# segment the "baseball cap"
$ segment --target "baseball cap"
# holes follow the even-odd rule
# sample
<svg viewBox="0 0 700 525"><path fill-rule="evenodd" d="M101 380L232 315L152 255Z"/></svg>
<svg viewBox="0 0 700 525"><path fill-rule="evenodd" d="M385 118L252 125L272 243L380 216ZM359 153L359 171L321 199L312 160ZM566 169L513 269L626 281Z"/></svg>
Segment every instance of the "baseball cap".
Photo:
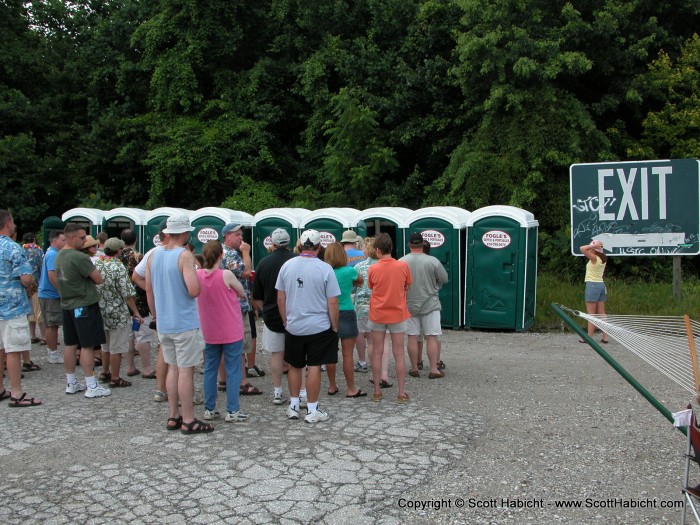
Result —
<svg viewBox="0 0 700 525"><path fill-rule="evenodd" d="M279 246L284 246L288 245L290 241L290 237L286 230L281 228L277 228L271 233L270 238L273 244Z"/></svg>
<svg viewBox="0 0 700 525"><path fill-rule="evenodd" d="M108 249L113 252L117 252L120 249L124 248L125 244L121 239L114 237L107 239L104 245L104 248Z"/></svg>
<svg viewBox="0 0 700 525"><path fill-rule="evenodd" d="M418 246L422 246L424 240L421 233L419 232L414 232L410 234L409 239L409 245Z"/></svg>
<svg viewBox="0 0 700 525"><path fill-rule="evenodd" d="M177 234L194 231L194 228L190 225L190 221L188 217L184 215L175 215L168 218L166 223L167 227L163 231L163 233L170 234Z"/></svg>
<svg viewBox="0 0 700 525"><path fill-rule="evenodd" d="M300 238L300 242L302 246L307 247L314 247L320 244L321 240L321 234L316 230L311 229L309 230L305 230L302 234Z"/></svg>
<svg viewBox="0 0 700 525"><path fill-rule="evenodd" d="M222 236L224 236L228 233L231 232L235 232L241 229L242 225L238 223L228 223L223 227L222 232Z"/></svg>

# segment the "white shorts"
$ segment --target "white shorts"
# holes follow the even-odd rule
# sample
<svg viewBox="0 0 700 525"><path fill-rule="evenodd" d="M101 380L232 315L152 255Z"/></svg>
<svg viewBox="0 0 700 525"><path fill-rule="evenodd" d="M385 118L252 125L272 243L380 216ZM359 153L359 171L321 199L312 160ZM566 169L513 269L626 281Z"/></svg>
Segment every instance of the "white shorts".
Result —
<svg viewBox="0 0 700 525"><path fill-rule="evenodd" d="M441 320L440 310L435 311L421 316L411 316L407 321L406 333L410 336L418 336L422 334L425 336L442 336L440 319Z"/></svg>
<svg viewBox="0 0 700 525"><path fill-rule="evenodd" d="M129 346L129 339L132 326L128 325L123 327L112 329L105 329L106 342L102 346L102 351L112 354L124 354L128 352Z"/></svg>
<svg viewBox="0 0 700 525"><path fill-rule="evenodd" d="M133 332L135 344L149 344L152 346L158 344L158 339L157 332L148 327L152 320L152 316L150 315L143 318L143 322L140 326L138 331Z"/></svg>
<svg viewBox="0 0 700 525"><path fill-rule="evenodd" d="M270 353L284 352L285 348L285 333L272 332L266 325L263 325L263 329L262 346L264 350Z"/></svg>
<svg viewBox="0 0 700 525"><path fill-rule="evenodd" d="M203 359L204 342L199 328L195 328L184 332L173 334L158 334L162 348L164 361L170 365L175 365L179 368L191 368L201 363Z"/></svg>
<svg viewBox="0 0 700 525"><path fill-rule="evenodd" d="M8 320L0 320L0 349L4 349L6 353L27 351L31 350L31 340L28 323L26 314L20 317Z"/></svg>
<svg viewBox="0 0 700 525"><path fill-rule="evenodd" d="M363 333L367 333L371 331L369 327L369 320L366 316L365 318L359 318L357 319L358 331L360 334Z"/></svg>
<svg viewBox="0 0 700 525"><path fill-rule="evenodd" d="M376 323L370 320L368 322L368 328L372 331L382 332L397 333L404 333L406 330L406 320L398 323Z"/></svg>

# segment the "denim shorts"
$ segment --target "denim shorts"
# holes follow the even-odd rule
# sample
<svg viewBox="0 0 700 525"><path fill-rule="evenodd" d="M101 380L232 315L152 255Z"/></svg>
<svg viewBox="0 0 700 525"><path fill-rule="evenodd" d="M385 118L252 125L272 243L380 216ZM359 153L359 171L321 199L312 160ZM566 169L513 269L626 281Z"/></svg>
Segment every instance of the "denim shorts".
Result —
<svg viewBox="0 0 700 525"><path fill-rule="evenodd" d="M605 283L601 282L586 282L585 293L585 302L605 302L607 299L607 292L606 288Z"/></svg>
<svg viewBox="0 0 700 525"><path fill-rule="evenodd" d="M339 313L339 318L338 337L341 339L353 339L357 337L358 333L358 326L355 310L341 310Z"/></svg>

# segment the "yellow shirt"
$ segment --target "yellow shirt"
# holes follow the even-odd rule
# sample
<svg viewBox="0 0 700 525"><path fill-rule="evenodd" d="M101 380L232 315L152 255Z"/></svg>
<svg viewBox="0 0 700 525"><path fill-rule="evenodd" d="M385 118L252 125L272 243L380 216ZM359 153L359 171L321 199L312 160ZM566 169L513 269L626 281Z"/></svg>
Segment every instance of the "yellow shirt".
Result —
<svg viewBox="0 0 700 525"><path fill-rule="evenodd" d="M596 255L597 260L595 265L589 259L586 268L585 282L603 282L603 275L606 267L606 263L602 262L601 258Z"/></svg>

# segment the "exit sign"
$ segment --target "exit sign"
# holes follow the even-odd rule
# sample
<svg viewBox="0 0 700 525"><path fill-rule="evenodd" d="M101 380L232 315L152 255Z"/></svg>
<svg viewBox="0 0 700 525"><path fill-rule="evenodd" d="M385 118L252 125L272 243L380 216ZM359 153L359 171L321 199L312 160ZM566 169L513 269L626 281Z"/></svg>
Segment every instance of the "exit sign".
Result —
<svg viewBox="0 0 700 525"><path fill-rule="evenodd" d="M612 255L697 255L700 251L700 162L694 159L575 164L570 167L571 226L572 230L571 250L573 255L581 255L580 246L588 244L594 239L603 241L605 253Z"/></svg>

